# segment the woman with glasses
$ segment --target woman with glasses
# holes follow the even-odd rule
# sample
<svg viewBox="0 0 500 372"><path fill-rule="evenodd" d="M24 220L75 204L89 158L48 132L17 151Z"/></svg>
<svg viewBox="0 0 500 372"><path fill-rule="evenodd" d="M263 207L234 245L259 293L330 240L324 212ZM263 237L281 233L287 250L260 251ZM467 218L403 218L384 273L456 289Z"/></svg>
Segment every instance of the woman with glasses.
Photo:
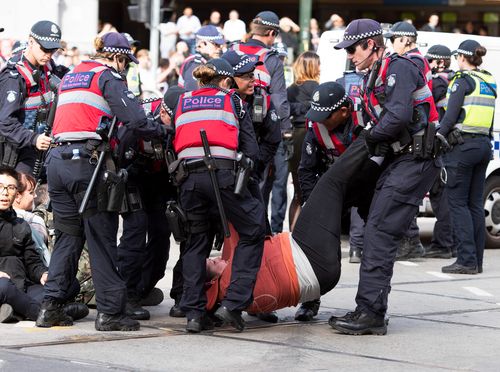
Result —
<svg viewBox="0 0 500 372"><path fill-rule="evenodd" d="M445 157L445 163L448 175L447 183L448 199L454 233L454 240L457 250L457 261L442 268L443 273L466 274L475 274L483 272L483 256L485 244L485 220L483 206L483 196L486 170L492 155L491 135L497 91L496 81L490 73L480 68L487 50L476 41L466 40L452 53L457 60L459 70L450 83L447 94L447 103L444 108L445 113L440 123L439 135L448 137L452 149Z"/></svg>

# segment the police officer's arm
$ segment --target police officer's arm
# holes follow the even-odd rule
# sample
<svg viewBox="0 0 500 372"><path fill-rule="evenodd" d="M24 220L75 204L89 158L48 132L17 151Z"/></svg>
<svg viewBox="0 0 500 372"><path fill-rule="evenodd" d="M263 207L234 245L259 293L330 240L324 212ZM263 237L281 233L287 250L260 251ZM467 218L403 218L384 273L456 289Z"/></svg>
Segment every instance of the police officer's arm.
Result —
<svg viewBox="0 0 500 372"><path fill-rule="evenodd" d="M280 123L274 108L268 111L261 128L259 132L260 137L259 152L258 161L264 166L272 161L278 149L281 138Z"/></svg>
<svg viewBox="0 0 500 372"><path fill-rule="evenodd" d="M9 141L18 144L20 148L35 146L38 135L32 131L25 129L19 119L24 99L26 95L26 91L20 91L21 85L25 88L24 81L19 73L15 70L5 70L0 77L0 135L5 137Z"/></svg>
<svg viewBox="0 0 500 372"><path fill-rule="evenodd" d="M434 80L433 78L433 87L432 92L434 100L436 103L442 99L446 96L448 86L447 85L443 79L439 78L435 78Z"/></svg>
<svg viewBox="0 0 500 372"><path fill-rule="evenodd" d="M258 158L259 154L259 146L257 142L256 137L253 126L253 122L247 110L244 115L239 121L239 150L246 156L250 158L255 162Z"/></svg>
<svg viewBox="0 0 500 372"><path fill-rule="evenodd" d="M292 125L290 119L290 109L287 97L287 93L284 75L284 70L283 63L276 54L269 56L266 60L266 66L271 76L270 88L271 100L281 120L281 130L292 130Z"/></svg>
<svg viewBox="0 0 500 372"><path fill-rule="evenodd" d="M318 144L312 129L310 127L307 131L303 142L300 163L298 169L299 184L302 192L303 201L306 201L314 188L319 178L318 169L320 158L319 160L320 153L318 150Z"/></svg>
<svg viewBox="0 0 500 372"><path fill-rule="evenodd" d="M417 86L423 86L425 82L417 67L412 62L397 58L391 62L388 69L385 85L385 90L386 98L384 106L384 114L380 121L372 130L370 135L374 141L393 141L397 139L401 131L411 122L413 114L413 100L412 93L416 90Z"/></svg>
<svg viewBox="0 0 500 372"><path fill-rule="evenodd" d="M440 123L439 133L445 136L451 131L454 125L458 123L459 117L461 113L465 95L470 94L475 88L475 83L472 79L468 80L465 76L455 80L453 84L450 88L451 90L446 111Z"/></svg>
<svg viewBox="0 0 500 372"><path fill-rule="evenodd" d="M99 86L103 93L104 97L108 103L112 112L117 118L121 122L134 132L138 136L147 140L156 137L163 137L166 133L166 129L161 125L152 120L147 118L144 112L133 93L129 91L123 79L117 73L106 70L101 76L99 82Z"/></svg>

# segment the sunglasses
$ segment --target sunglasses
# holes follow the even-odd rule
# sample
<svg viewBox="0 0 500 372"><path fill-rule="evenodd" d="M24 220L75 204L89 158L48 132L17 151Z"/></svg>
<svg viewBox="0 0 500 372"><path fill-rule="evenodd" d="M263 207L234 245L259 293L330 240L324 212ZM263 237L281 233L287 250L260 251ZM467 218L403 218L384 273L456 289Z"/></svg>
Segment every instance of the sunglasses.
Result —
<svg viewBox="0 0 500 372"><path fill-rule="evenodd" d="M252 71L253 72L244 73L246 74L236 75L235 77L246 80L250 80L254 78L254 72Z"/></svg>
<svg viewBox="0 0 500 372"><path fill-rule="evenodd" d="M355 53L357 46L360 44L361 40L358 41L352 45L346 48L345 49L345 50L348 54L352 54L351 55Z"/></svg>
<svg viewBox="0 0 500 372"><path fill-rule="evenodd" d="M52 54L56 52L59 48L49 49L44 48L39 42L38 44L41 51L47 54Z"/></svg>

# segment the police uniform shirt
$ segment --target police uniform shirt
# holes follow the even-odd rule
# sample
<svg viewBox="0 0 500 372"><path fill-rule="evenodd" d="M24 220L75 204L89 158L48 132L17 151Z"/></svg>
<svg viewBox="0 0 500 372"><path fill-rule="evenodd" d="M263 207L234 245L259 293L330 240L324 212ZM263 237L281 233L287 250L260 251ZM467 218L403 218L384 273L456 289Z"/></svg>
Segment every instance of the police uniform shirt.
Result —
<svg viewBox="0 0 500 372"><path fill-rule="evenodd" d="M436 104L441 100L445 98L446 96L449 82L445 80L437 74L435 74L432 79L432 92L433 98ZM438 108L437 106L439 117L440 122L444 114L444 110L442 107ZM446 70L443 72L449 74L453 72L450 70Z"/></svg>
<svg viewBox="0 0 500 372"><path fill-rule="evenodd" d="M245 111L244 116L239 121L239 127L238 148L243 154L251 159L256 162L259 157L259 147L254 129L252 120L250 115L248 111Z"/></svg>
<svg viewBox="0 0 500 372"><path fill-rule="evenodd" d="M186 91L192 91L196 90L200 88L197 79L193 77L193 72L195 68L207 62L199 53L195 53L190 59L186 60L182 68L182 76L181 74L182 82L178 85L182 85Z"/></svg>
<svg viewBox="0 0 500 372"><path fill-rule="evenodd" d="M425 63L422 55L422 58L420 58L416 56L408 55L410 53L420 54L418 48L414 48L407 52L405 55L407 57L417 65L422 72L423 74L425 70Z"/></svg>
<svg viewBox="0 0 500 372"><path fill-rule="evenodd" d="M378 123L371 131L371 135L376 142L388 141L391 142L397 139L402 129L406 127L411 122L413 114L413 98L412 93L417 89L425 85L426 83L417 66L413 63L405 58L401 58L396 55L391 55L392 60L388 68L386 78L384 90L386 98L383 108L383 114ZM368 76L365 79L365 83Z"/></svg>
<svg viewBox="0 0 500 372"><path fill-rule="evenodd" d="M284 130L292 129L292 125L290 119L290 109L287 97L287 93L284 74L284 68L283 63L276 52L270 52L266 57L264 63L271 77L270 88L271 100L275 107L278 115L281 120L281 128ZM242 45L257 46L269 49L270 48L260 41L252 38ZM254 74L258 74L257 70Z"/></svg>
<svg viewBox="0 0 500 372"><path fill-rule="evenodd" d="M447 107L444 115L440 123L439 133L446 135L451 131L454 125L460 122L462 122L465 117L465 110L462 109L465 96L471 94L475 89L476 84L473 78L464 74L455 80L450 88L450 94Z"/></svg>

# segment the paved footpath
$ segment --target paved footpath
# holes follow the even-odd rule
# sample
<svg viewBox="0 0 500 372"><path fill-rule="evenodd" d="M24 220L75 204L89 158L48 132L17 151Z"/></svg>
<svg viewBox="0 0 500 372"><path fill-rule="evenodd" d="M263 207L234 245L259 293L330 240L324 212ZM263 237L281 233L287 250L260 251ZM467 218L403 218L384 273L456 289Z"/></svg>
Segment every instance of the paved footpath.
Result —
<svg viewBox="0 0 500 372"><path fill-rule="evenodd" d="M0 324L0 371L99 371L103 370L186 371L216 371L234 369L245 371L334 371L399 371L404 370L427 371L447 370L458 371L500 371L500 250L486 250L484 273L477 275L447 275L440 272L440 267L453 261L434 259L396 263L389 305L390 322L387 336L348 336L337 333L328 326L327 321L331 314L340 315L354 307L359 265L350 264L344 257L342 275L339 285L322 299L322 305L317 320L308 324L293 321L294 307L278 311L280 323L271 325L247 316L247 330L240 334L227 327L197 335L189 335L184 330L185 320L170 318L167 313L173 302L168 298L159 306L150 308L152 320L143 322L140 332L98 332L94 330L95 309L85 319L76 323L73 327L45 329L35 328L33 322L21 322L14 325ZM175 245L165 280L159 283L167 296L177 247ZM348 248L344 240L344 254Z"/></svg>

